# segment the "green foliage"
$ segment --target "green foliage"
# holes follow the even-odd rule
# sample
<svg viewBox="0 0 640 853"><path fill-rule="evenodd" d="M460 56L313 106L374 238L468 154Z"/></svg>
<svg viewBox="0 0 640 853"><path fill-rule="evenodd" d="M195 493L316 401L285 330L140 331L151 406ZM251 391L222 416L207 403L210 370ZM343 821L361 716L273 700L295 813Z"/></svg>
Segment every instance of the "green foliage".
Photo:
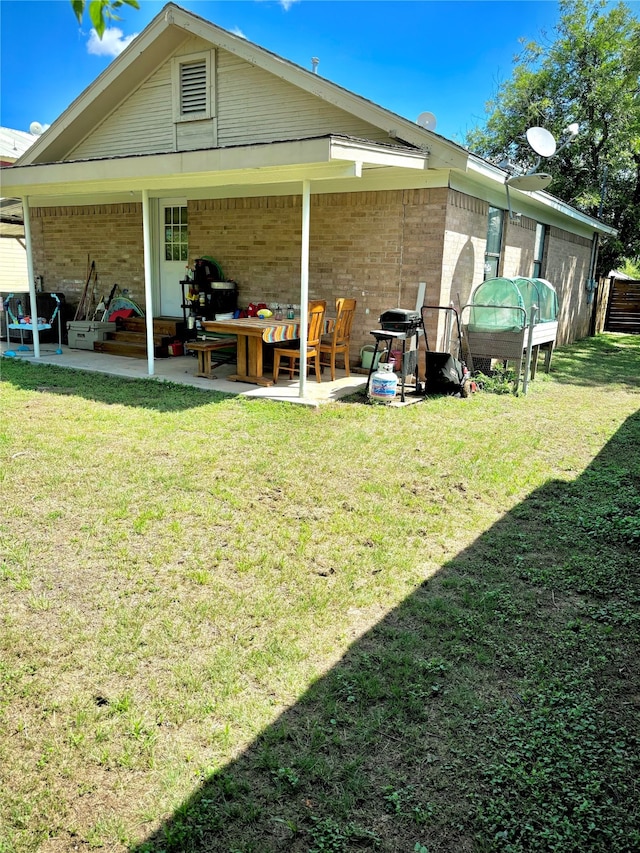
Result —
<svg viewBox="0 0 640 853"><path fill-rule="evenodd" d="M608 717L606 699L590 692L588 682L566 678L535 687L521 698L523 707L519 710L504 707L496 711L491 721L495 729L492 739L498 757L488 764L484 772L490 796L479 802L478 819L481 838L494 838L493 849L513 853L574 850L609 851L636 851L640 844L640 830L633 828L624 803L635 785L634 758L638 753L637 739L619 729Z"/></svg>
<svg viewBox="0 0 640 853"><path fill-rule="evenodd" d="M623 263L618 265L618 270L632 279L640 282L640 260L635 260L625 259Z"/></svg>
<svg viewBox="0 0 640 853"><path fill-rule="evenodd" d="M466 141L470 148L490 159L500 160L506 155L525 169L535 165L535 157L525 140L525 130L531 126L543 126L561 140L564 129L572 122L579 122L580 131L576 139L547 164L555 179L549 188L552 193L589 214L597 216L620 231L618 238L608 240L600 250L600 272L606 274L623 257L637 257L640 253L640 100L637 80L640 73L640 23L623 2L610 7L601 0L560 0L560 19L555 28L555 39L543 37L540 42L523 42L521 53L516 57L512 77L500 85L494 99L487 106L486 126L471 131Z"/></svg>
<svg viewBox="0 0 640 853"><path fill-rule="evenodd" d="M411 785L401 788L396 788L388 784L383 790L383 798L385 802L387 811L398 817L420 824L427 824L434 813L434 808L430 803L424 804L419 802L415 790L415 786Z"/></svg>
<svg viewBox="0 0 640 853"><path fill-rule="evenodd" d="M363 827L351 821L344 826L330 817L320 818L314 815L311 819L311 826L308 832L313 841L313 846L309 848L308 853L343 853L354 848L350 846L353 841L359 848L361 842L376 842L380 840L375 834Z"/></svg>
<svg viewBox="0 0 640 853"><path fill-rule="evenodd" d="M480 390L491 393L498 394L508 394L512 393L515 377L515 373L512 368L502 369L497 367L488 374L480 372L475 373L473 377L477 383Z"/></svg>
<svg viewBox="0 0 640 853"><path fill-rule="evenodd" d="M317 818L312 818L312 826L310 833L314 843L309 853L341 853L346 850L346 846L349 838L348 833L341 828L337 822L330 818L319 819Z"/></svg>
<svg viewBox="0 0 640 853"><path fill-rule="evenodd" d="M71 0L72 8L79 24L81 25L85 10L88 6L89 17L100 39L102 37L109 21L117 21L122 19L115 12L125 4L139 10L139 4L138 0Z"/></svg>

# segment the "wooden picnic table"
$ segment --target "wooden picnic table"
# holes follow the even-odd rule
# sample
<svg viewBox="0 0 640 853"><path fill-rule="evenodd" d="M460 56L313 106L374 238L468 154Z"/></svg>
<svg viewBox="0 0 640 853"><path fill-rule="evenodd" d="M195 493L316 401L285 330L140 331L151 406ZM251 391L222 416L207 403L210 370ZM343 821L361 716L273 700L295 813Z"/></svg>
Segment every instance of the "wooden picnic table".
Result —
<svg viewBox="0 0 640 853"><path fill-rule="evenodd" d="M273 379L263 375L263 343L274 343L297 339L299 335L300 318L289 320L262 319L254 317L225 320L202 321L203 328L207 331L227 335L232 334L237 336L237 373L229 376L230 380L250 383L268 387L273 385Z"/></svg>
<svg viewBox="0 0 640 853"><path fill-rule="evenodd" d="M205 331L227 335L232 334L237 336L237 373L226 377L230 380L250 383L268 387L274 384L272 378L263 375L263 344L295 340L299 338L300 318L277 320L272 318L266 319L253 317L225 320L201 321ZM331 331L335 320L329 319L325 321L325 331Z"/></svg>

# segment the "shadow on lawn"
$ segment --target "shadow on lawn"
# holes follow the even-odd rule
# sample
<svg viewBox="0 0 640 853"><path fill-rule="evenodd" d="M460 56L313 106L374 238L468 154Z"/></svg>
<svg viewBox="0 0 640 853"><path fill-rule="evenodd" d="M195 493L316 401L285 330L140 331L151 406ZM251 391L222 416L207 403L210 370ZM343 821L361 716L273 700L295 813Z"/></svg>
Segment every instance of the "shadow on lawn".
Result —
<svg viewBox="0 0 640 853"><path fill-rule="evenodd" d="M109 405L115 404L150 409L160 412L180 411L230 400L233 395L147 378L129 378L51 365L34 364L21 360L1 358L0 365L2 369L1 378L24 390L33 390L66 396L73 395Z"/></svg>
<svg viewBox="0 0 640 853"><path fill-rule="evenodd" d="M204 782L152 838L134 848L136 852L162 851L239 853L373 851L392 853L471 851L634 850L640 842L635 782L639 772L637 731L639 642L637 609L640 598L637 557L640 540L640 415L631 416L583 474L574 482L551 481L514 509L347 650L342 660L257 738L246 752Z"/></svg>

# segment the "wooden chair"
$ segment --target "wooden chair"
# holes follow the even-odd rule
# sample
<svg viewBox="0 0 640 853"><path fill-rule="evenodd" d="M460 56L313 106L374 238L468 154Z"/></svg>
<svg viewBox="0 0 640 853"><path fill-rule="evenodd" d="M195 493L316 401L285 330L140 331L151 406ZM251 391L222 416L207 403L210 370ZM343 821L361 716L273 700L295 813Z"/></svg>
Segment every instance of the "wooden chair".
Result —
<svg viewBox="0 0 640 853"><path fill-rule="evenodd" d="M336 318L332 334L323 338L320 344L320 361L321 367L330 367L332 381L335 381L336 355L343 356L345 374L350 377L349 358L350 338L357 300L349 298L337 298L336 303Z"/></svg>
<svg viewBox="0 0 640 853"><path fill-rule="evenodd" d="M314 363L317 381L321 383L320 358L320 342L324 327L324 319L326 308L326 301L320 300L308 303L308 321L307 350L306 354L307 362L306 368L308 368L309 361L313 359ZM289 373L292 380L295 367L295 361L300 359L300 349L293 347L289 348L281 347L276 347L273 351L274 362L273 375L274 384L278 378L281 358L289 358Z"/></svg>

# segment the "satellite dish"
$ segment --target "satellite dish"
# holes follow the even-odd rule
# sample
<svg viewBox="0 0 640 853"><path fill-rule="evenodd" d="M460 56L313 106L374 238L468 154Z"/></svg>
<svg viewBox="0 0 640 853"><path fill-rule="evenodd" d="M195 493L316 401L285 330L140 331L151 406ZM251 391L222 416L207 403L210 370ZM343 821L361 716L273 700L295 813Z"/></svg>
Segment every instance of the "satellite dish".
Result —
<svg viewBox="0 0 640 853"><path fill-rule="evenodd" d="M538 126L529 128L526 132L526 137L529 144L536 154L542 157L548 158L554 155L556 151L556 141L552 134L544 128Z"/></svg>
<svg viewBox="0 0 640 853"><path fill-rule="evenodd" d="M426 111L428 112L423 112L417 117L416 123L420 126L430 131L434 131L436 127L437 123L436 117L433 113Z"/></svg>
<svg viewBox="0 0 640 853"><path fill-rule="evenodd" d="M552 175L545 173L535 173L525 175L509 177L505 183L509 186L520 190L529 191L541 190L547 187L552 181Z"/></svg>
<svg viewBox="0 0 640 853"><path fill-rule="evenodd" d="M30 123L29 129L31 134L38 136L42 134L44 130L44 128L38 121L34 121Z"/></svg>

